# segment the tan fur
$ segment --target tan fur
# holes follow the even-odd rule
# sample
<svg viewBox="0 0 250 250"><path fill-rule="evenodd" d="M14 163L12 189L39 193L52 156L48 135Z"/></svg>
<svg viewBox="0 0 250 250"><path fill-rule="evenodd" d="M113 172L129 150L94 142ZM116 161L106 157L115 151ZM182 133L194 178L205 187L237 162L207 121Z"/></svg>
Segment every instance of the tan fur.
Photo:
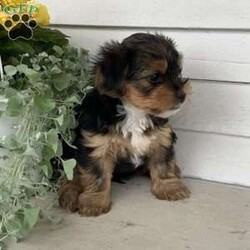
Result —
<svg viewBox="0 0 250 250"><path fill-rule="evenodd" d="M155 60L150 64L150 68L154 74L154 72L159 72L163 74L165 74L166 71L168 66L167 60L163 59L158 59L160 60Z"/></svg>
<svg viewBox="0 0 250 250"><path fill-rule="evenodd" d="M190 192L186 186L182 183L181 178L180 170L176 163L174 159L171 161L166 163L162 163L162 166L158 166L158 160L161 156L161 147L163 146L167 147L171 146L171 139L170 135L171 129L168 127L164 127L163 129L158 131L157 138L157 143L152 144L152 150L148 153L151 155L151 159L149 163L149 167L152 185L151 186L152 193L159 199L172 200L176 200L183 199L189 197Z"/></svg>
<svg viewBox="0 0 250 250"><path fill-rule="evenodd" d="M149 169L150 167L151 183L152 181L151 188L152 192L158 199L167 200L178 200L187 198L190 196L190 192L188 188L184 185L180 178L180 171L174 160L173 160L164 168L162 168L166 171L164 172L159 171L158 166L157 166L150 164Z"/></svg>
<svg viewBox="0 0 250 250"><path fill-rule="evenodd" d="M146 66L148 67L141 72L140 73L140 77L141 79L146 78L151 75L155 74L156 73L161 73L163 75L165 74L168 66L168 64L167 60L163 59L157 59L159 60L154 60L148 65ZM148 82L146 83L150 85L150 83ZM140 83L141 85L141 82Z"/></svg>
<svg viewBox="0 0 250 250"><path fill-rule="evenodd" d="M84 131L81 132L85 140L85 144L84 145L88 147L93 149L91 156L95 159L99 159L103 162L108 164L103 164L109 166L116 162L117 157L128 157L133 155L133 149L130 142L130 138L124 138L122 134L114 129L112 131L104 135L102 134L96 134ZM156 129L149 132L147 136L151 142L149 149L146 153L150 155L155 153L159 148L159 147L163 146L167 147L171 145L171 129L168 125L160 129Z"/></svg>
<svg viewBox="0 0 250 250"><path fill-rule="evenodd" d="M105 135L101 134L96 134L84 131L82 131L82 135L84 139L85 143L84 145L88 147L93 149L93 151L90 155L95 159L105 159L105 161L110 163L116 161L118 155L123 157L128 156L129 152L131 152L132 149L130 144L129 141L123 138L121 133L116 133L114 128L113 130L106 134ZM110 160L106 159L110 157Z"/></svg>
<svg viewBox="0 0 250 250"><path fill-rule="evenodd" d="M158 114L171 109L175 107L176 103L176 99L175 94L173 89L166 85L162 85L156 88L150 92L146 97L144 93L143 93L135 88L132 84L127 84L126 87L126 93L124 97L125 101L131 103L138 108L143 110L148 113L153 113ZM144 81L146 80L142 80L140 81Z"/></svg>
<svg viewBox="0 0 250 250"><path fill-rule="evenodd" d="M72 181L65 180L61 183L59 191L59 205L69 211L74 212L78 210L81 215L92 216L96 216L102 213L105 213L109 211L111 207L110 189L111 187L111 178L112 174L106 171L102 181L99 183L95 176L91 173L79 166L76 166L74 170L74 176Z"/></svg>
<svg viewBox="0 0 250 250"><path fill-rule="evenodd" d="M142 109L146 112L151 113L158 114L171 109L176 105L176 98L174 90L166 84L159 86L152 90L149 94L145 94L137 88L131 82L127 82L125 85L126 92L124 98L124 100L132 104L138 108ZM163 59L155 60L149 65L149 71L143 72L141 73L142 75L141 79L136 82L136 85L145 88L151 86L152 88L152 84L147 80L147 76L149 76L155 73L160 73L165 74L167 69L168 65L167 61Z"/></svg>
<svg viewBox="0 0 250 250"><path fill-rule="evenodd" d="M172 131L169 125L166 125L166 126L156 130L152 131L151 136L154 136L155 138L155 140L152 140L152 141L149 154L154 154L158 151L160 146L168 147L170 146L172 142L171 141L171 133Z"/></svg>
<svg viewBox="0 0 250 250"><path fill-rule="evenodd" d="M190 196L190 192L188 188L185 186L181 180L177 178L165 179L153 178L151 174L152 184L152 192L158 199L165 200L174 201L187 198Z"/></svg>
<svg viewBox="0 0 250 250"><path fill-rule="evenodd" d="M79 195L82 191L81 185L78 183L74 181L69 181L65 178L61 181L58 195L59 197L59 205L67 210L67 211L74 212L78 210L78 197Z"/></svg>
<svg viewBox="0 0 250 250"><path fill-rule="evenodd" d="M79 213L84 216L97 216L103 213L107 213L110 210L111 206L111 195L110 197L111 189L111 179L112 175L110 171L105 171L105 172L104 176L102 181L101 179L101 183L97 183L96 180L92 174L86 173L86 170L81 169L81 174L80 176L81 182L85 187L85 188L84 192L79 195L78 200Z"/></svg>
<svg viewBox="0 0 250 250"><path fill-rule="evenodd" d="M104 192L84 193L80 194L79 199L78 197L79 203L79 213L83 216L97 216L101 214L106 213L110 210L111 206L111 204L110 189L109 192Z"/></svg>

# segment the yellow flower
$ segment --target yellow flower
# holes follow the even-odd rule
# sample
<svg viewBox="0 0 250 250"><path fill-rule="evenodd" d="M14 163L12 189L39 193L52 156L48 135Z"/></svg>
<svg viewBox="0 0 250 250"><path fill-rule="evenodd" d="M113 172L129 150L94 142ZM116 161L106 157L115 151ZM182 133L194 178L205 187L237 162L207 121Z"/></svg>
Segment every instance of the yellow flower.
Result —
<svg viewBox="0 0 250 250"><path fill-rule="evenodd" d="M2 7L7 6L11 4L21 4L29 2L31 0L2 0L2 3L0 0Z"/></svg>
<svg viewBox="0 0 250 250"><path fill-rule="evenodd" d="M0 10L0 24L3 24L5 21L9 16L9 15Z"/></svg>
<svg viewBox="0 0 250 250"><path fill-rule="evenodd" d="M2 7L10 5L27 4L25 8L24 6L21 11L17 14L22 14L26 13L30 15L30 17L36 21L38 25L39 26L43 27L44 26L48 26L50 22L50 16L48 10L46 6L33 0L2 0ZM3 24L6 19L11 16L11 15L4 12L0 10L0 24Z"/></svg>
<svg viewBox="0 0 250 250"><path fill-rule="evenodd" d="M46 6L40 3L34 3L34 4L32 3L33 6L37 7L37 11L35 11L31 13L30 14L32 18L36 20L37 24L40 26L48 26L50 22L50 16L48 10Z"/></svg>

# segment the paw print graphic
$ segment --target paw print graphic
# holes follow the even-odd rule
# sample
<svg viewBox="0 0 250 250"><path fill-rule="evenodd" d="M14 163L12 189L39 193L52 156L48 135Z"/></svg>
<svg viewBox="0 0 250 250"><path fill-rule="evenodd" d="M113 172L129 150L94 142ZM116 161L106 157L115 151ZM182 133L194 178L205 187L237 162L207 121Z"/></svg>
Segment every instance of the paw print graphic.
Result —
<svg viewBox="0 0 250 250"><path fill-rule="evenodd" d="M37 22L33 19L30 19L30 16L27 14L18 15L20 14L15 14L11 16L11 18L5 20L4 24L3 24L5 28L8 32L8 35L11 40L15 40L19 38L24 38L22 39L28 40L32 38L33 36L33 28L34 30L37 26Z"/></svg>

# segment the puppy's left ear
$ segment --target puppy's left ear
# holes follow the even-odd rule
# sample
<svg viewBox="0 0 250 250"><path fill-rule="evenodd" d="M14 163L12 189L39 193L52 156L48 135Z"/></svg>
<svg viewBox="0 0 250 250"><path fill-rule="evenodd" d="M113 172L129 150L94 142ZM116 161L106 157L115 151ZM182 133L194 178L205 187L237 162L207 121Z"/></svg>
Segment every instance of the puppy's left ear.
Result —
<svg viewBox="0 0 250 250"><path fill-rule="evenodd" d="M106 43L100 50L97 57L94 70L95 76L95 85L98 90L101 94L105 94L112 97L120 97L124 94L125 90L124 82L126 75L127 63L125 50L123 49L121 44L113 41L114 42Z"/></svg>

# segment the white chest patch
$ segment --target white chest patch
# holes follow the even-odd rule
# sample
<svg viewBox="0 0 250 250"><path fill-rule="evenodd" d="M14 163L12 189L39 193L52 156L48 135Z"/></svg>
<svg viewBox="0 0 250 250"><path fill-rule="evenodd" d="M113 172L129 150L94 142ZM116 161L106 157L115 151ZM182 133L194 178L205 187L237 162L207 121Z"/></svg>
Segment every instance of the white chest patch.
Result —
<svg viewBox="0 0 250 250"><path fill-rule="evenodd" d="M126 118L119 124L119 128L120 128L124 138L130 138L130 142L132 147L133 147L134 153L131 159L135 166L137 167L142 164L142 157L147 151L149 147L151 142L150 138L147 137L149 136L144 135L145 130L149 128L153 128L153 124L151 119L141 110L129 104L124 104L124 106L120 109L117 111L121 114L126 114Z"/></svg>

